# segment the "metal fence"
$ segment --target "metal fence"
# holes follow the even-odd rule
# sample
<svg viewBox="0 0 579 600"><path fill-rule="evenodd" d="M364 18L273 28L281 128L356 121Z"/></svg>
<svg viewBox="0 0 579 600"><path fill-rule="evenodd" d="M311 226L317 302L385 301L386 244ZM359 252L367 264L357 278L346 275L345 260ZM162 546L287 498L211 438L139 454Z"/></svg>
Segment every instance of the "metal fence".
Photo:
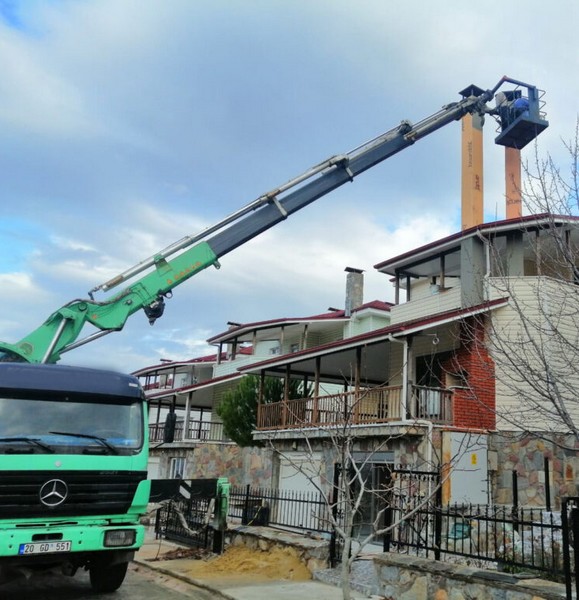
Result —
<svg viewBox="0 0 579 600"><path fill-rule="evenodd" d="M513 571L531 570L565 582L568 599L573 597L573 587L579 599L579 497L563 499L561 512L508 506L473 505L469 504L442 505L437 473L393 469L388 488L375 496L381 500L384 519L382 526L388 531L381 537L384 551L402 553L441 560L457 557L482 562L499 569ZM334 566L340 559L340 541L331 525L330 510L333 519L340 520L339 502L335 494L330 503L319 492L304 492L247 486L229 486L228 518L244 525L271 526L297 532L310 532L327 536L330 543L330 561ZM216 532L210 527L209 518L216 508L211 504L216 501L215 480L206 480L206 487L197 482L184 483L186 489L163 507L157 515L156 531L172 539L207 548L216 545L212 537ZM340 472L336 468L334 486L337 491ZM352 535L360 528L361 523L355 523Z"/></svg>
<svg viewBox="0 0 579 600"><path fill-rule="evenodd" d="M383 538L384 550L446 560L451 556L463 557L471 561L479 561L503 570L514 571L532 571L564 582L567 589L567 598L572 598L571 590L575 579L576 594L579 590L577 578L579 558L579 498L564 500L562 511L558 513L544 510L503 506L475 505L457 505L441 506L439 502L432 502L421 497L409 498L394 498L391 505L393 528Z"/></svg>
<svg viewBox="0 0 579 600"><path fill-rule="evenodd" d="M438 483L438 474L415 471L393 470L395 484L388 494L379 494L385 503L383 526L393 526L381 538L384 551L448 560L452 556L480 562L501 570L518 571L531 570L565 582L569 599L574 579L576 588L579 557L579 498L564 499L562 512L507 506L473 505L442 505ZM301 492L264 488L231 486L228 516L245 525L273 526L296 531L309 531L328 535L330 542L330 561L334 565L341 560L341 544L330 524L329 511L334 510L334 518L340 519L337 498L332 499L330 506L320 493ZM353 536L361 524L355 522Z"/></svg>
<svg viewBox="0 0 579 600"><path fill-rule="evenodd" d="M175 430L175 441L181 441L187 440L190 441L216 442L230 441L224 432L223 423L219 422L195 420L189 420L187 431L184 431L184 423L180 421L176 423ZM151 442L162 442L164 438L165 425L160 423L153 423L149 425L149 437Z"/></svg>
<svg viewBox="0 0 579 600"><path fill-rule="evenodd" d="M331 529L329 520L327 503L319 492L302 492L269 488L253 487L248 485L244 487L231 486L229 500L229 511L228 516L246 525L274 526L291 530L308 531L319 533L330 533Z"/></svg>
<svg viewBox="0 0 579 600"><path fill-rule="evenodd" d="M215 518L222 508L222 504L226 501L220 491L217 479L198 479L200 480L179 481L178 491L157 510L155 522L155 532L157 537L162 537L194 547L209 549L219 554L223 549L223 532L220 527L215 528Z"/></svg>

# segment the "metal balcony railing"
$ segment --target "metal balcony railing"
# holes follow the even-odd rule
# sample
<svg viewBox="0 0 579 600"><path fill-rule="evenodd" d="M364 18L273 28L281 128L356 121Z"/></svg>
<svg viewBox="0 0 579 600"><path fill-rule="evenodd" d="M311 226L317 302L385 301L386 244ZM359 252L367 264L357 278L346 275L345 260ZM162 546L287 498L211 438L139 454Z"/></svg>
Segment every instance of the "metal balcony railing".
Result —
<svg viewBox="0 0 579 600"><path fill-rule="evenodd" d="M222 422L213 422L194 420L189 421L186 434L184 436L184 422L177 422L175 430L175 441L197 441L216 442L231 441L225 436ZM149 438L151 442L162 442L164 435L164 425L159 423L149 425Z"/></svg>

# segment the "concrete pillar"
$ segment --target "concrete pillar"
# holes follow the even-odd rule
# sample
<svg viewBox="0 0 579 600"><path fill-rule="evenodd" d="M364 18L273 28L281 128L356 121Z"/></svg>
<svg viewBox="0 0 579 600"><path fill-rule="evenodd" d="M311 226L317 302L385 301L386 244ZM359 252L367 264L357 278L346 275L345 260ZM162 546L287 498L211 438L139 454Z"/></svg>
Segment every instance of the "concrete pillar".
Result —
<svg viewBox="0 0 579 600"><path fill-rule="evenodd" d="M462 117L462 182L461 189L462 231L483 223L483 203L484 199L483 188L483 138L482 133L483 119L479 114L469 115Z"/></svg>

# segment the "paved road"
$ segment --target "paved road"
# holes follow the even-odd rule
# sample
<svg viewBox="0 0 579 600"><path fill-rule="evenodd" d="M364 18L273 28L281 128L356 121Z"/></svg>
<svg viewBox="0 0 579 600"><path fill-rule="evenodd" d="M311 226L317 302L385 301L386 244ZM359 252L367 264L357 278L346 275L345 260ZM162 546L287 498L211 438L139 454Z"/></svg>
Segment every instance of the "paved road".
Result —
<svg viewBox="0 0 579 600"><path fill-rule="evenodd" d="M131 565L125 581L119 590L112 594L97 594L91 590L88 573L79 570L74 577L48 574L34 577L26 581L22 579L0 586L0 599L5 600L79 600L84 599L101 600L213 600L217 597L209 591L197 589L175 579L153 573L142 567Z"/></svg>

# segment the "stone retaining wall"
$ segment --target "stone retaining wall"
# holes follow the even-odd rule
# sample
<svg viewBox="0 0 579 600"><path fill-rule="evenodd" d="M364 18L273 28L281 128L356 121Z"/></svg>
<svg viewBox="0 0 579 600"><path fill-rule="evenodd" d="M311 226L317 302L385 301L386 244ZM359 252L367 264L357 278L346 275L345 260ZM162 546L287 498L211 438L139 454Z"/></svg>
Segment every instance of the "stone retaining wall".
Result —
<svg viewBox="0 0 579 600"><path fill-rule="evenodd" d="M563 585L539 579L530 579L501 572L491 571L414 557L391 554L381 554L373 558L379 585L380 595L387 600L565 600L565 591Z"/></svg>
<svg viewBox="0 0 579 600"><path fill-rule="evenodd" d="M237 546L242 545L266 552L275 547L284 548L300 559L312 574L316 571L328 568L329 560L329 545L327 540L316 539L306 537L302 534L294 534L265 527L257 527L239 526L233 529L228 530L227 534L230 539L230 545Z"/></svg>

